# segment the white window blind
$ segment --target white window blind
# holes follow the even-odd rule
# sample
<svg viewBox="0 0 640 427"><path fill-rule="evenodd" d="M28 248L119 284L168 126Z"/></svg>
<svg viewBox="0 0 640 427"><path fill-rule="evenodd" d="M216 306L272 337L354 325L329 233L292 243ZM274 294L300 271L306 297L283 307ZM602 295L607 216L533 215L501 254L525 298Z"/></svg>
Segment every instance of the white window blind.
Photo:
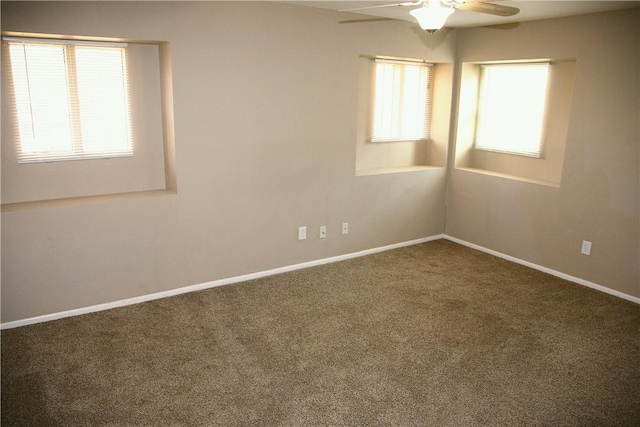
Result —
<svg viewBox="0 0 640 427"><path fill-rule="evenodd" d="M3 42L5 50L5 67L9 67L14 98L12 104L17 133L16 157L20 163L128 156L133 154L131 130L130 107L126 53L126 44L39 39L21 39L5 38Z"/></svg>
<svg viewBox="0 0 640 427"><path fill-rule="evenodd" d="M549 63L524 63L522 64L494 64L481 66L475 145L476 149L508 153L540 158L541 152Z"/></svg>
<svg viewBox="0 0 640 427"><path fill-rule="evenodd" d="M424 64L396 61L376 60L375 67L375 80L372 103L371 142L422 140L429 138L429 121L431 98L430 94L432 74L430 68L431 64Z"/></svg>

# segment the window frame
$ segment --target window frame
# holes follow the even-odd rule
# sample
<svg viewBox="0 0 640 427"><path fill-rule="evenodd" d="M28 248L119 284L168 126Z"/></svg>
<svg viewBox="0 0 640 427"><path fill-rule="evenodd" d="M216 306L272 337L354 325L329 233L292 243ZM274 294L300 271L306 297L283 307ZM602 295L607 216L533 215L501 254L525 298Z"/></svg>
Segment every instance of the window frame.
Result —
<svg viewBox="0 0 640 427"><path fill-rule="evenodd" d="M105 159L117 157L133 157L133 137L130 89L129 85L127 43L111 41L80 40L59 38L17 37L3 35L2 39L5 63L4 67L11 83L11 106L16 135L16 158L19 164L28 163L51 162L94 159ZM13 63L12 46L24 46L23 54L26 62L26 46L52 46L60 48L63 56L62 65L66 82L64 89L67 99L64 106L68 111L68 117L64 124L68 126L69 136L66 149L58 149L45 141L52 136L47 135L39 141L37 136L33 136L33 149L27 149L23 143L24 137L21 129L30 125L33 130L36 126L34 116L31 112L26 116L19 113L16 78ZM79 71L76 48L94 50L103 49L110 52L118 51L120 58L116 64L120 71L115 77L116 83L121 85L117 102L125 104L120 106L120 124L118 128L121 133L118 146L104 147L104 149L92 150L88 149L89 144L82 130L82 123L86 124L87 107L82 108L80 98L86 91L77 89L79 77L91 77L92 73ZM23 78L30 79L28 67L26 64ZM32 108L30 93L28 109ZM64 105L59 102L58 107ZM40 145L43 149L38 151Z"/></svg>

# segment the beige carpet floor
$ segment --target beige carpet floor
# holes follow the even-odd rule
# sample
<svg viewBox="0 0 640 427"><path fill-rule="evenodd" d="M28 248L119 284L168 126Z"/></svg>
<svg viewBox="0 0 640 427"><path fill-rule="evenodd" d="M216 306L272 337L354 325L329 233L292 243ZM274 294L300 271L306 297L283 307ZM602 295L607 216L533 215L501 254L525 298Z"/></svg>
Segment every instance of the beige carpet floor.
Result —
<svg viewBox="0 0 640 427"><path fill-rule="evenodd" d="M440 240L382 253L103 312L2 331L2 426L574 426L640 426L640 306L444 240Z"/></svg>

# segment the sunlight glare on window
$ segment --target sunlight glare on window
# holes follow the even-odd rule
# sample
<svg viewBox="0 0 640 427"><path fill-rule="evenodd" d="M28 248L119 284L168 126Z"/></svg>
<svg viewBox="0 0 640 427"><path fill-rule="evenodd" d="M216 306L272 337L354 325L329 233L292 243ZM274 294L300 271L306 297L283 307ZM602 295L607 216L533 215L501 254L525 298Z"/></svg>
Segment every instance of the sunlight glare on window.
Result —
<svg viewBox="0 0 640 427"><path fill-rule="evenodd" d="M377 62L375 66L375 81L371 138L372 142L428 139L428 133L429 80L430 76L429 67L420 64Z"/></svg>
<svg viewBox="0 0 640 427"><path fill-rule="evenodd" d="M405 71L403 92L404 96L403 103L403 111L413 111L415 114L407 114L403 120L401 134L404 135L412 135L416 138L422 138L425 133L425 120L424 120L426 105L424 94L427 90L426 83L426 79L423 72L424 67L406 67Z"/></svg>
<svg viewBox="0 0 640 427"><path fill-rule="evenodd" d="M122 69L125 64L124 57L124 49L108 49L96 47L79 47L75 48L77 76L78 96L80 108L83 150L88 153L102 153L111 151L116 152L130 149L130 138L129 115L127 82L123 77L127 75Z"/></svg>
<svg viewBox="0 0 640 427"><path fill-rule="evenodd" d="M476 136L476 149L518 154L536 157L540 156L548 74L548 64L482 65Z"/></svg>
<svg viewBox="0 0 640 427"><path fill-rule="evenodd" d="M72 141L72 132L68 99L68 88L66 72L64 47L51 45L31 45L17 44L10 46L10 50L14 90L19 127L21 149L24 154L55 153L69 153L73 152Z"/></svg>

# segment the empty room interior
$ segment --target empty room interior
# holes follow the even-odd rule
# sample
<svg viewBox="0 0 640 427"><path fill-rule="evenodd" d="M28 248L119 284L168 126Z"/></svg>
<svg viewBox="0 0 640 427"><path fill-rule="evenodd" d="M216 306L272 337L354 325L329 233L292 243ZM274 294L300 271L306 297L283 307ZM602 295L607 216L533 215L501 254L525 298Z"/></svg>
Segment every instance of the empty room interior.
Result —
<svg viewBox="0 0 640 427"><path fill-rule="evenodd" d="M640 346L640 10L638 2L432 2L349 11L393 2L161 1L3 1L1 5L2 53L1 274L2 365L2 424L10 425L632 425L640 419ZM497 116L498 129L510 129L509 143L539 132L527 148L492 146L490 141L491 95L504 73L545 73L539 90L530 76L515 86L528 89ZM420 91L419 135L376 124L394 101L379 107L388 71L405 99ZM91 87L110 78L83 75L112 68L123 79L97 98L96 105L125 104L112 119L89 117ZM442 28L424 30L408 12L439 3L452 13ZM42 97L63 100L65 107L38 107L36 91L53 87L57 74L66 90ZM126 141L106 153L97 147L105 134ZM43 150L36 139L42 127L60 144ZM494 5L517 11L510 18L484 13ZM36 67L44 62L62 67L45 70L39 87ZM65 151L66 132L55 120L68 120L70 153ZM412 75L420 89L401 91ZM534 15L546 7L558 15ZM539 128L528 130L537 113Z"/></svg>

